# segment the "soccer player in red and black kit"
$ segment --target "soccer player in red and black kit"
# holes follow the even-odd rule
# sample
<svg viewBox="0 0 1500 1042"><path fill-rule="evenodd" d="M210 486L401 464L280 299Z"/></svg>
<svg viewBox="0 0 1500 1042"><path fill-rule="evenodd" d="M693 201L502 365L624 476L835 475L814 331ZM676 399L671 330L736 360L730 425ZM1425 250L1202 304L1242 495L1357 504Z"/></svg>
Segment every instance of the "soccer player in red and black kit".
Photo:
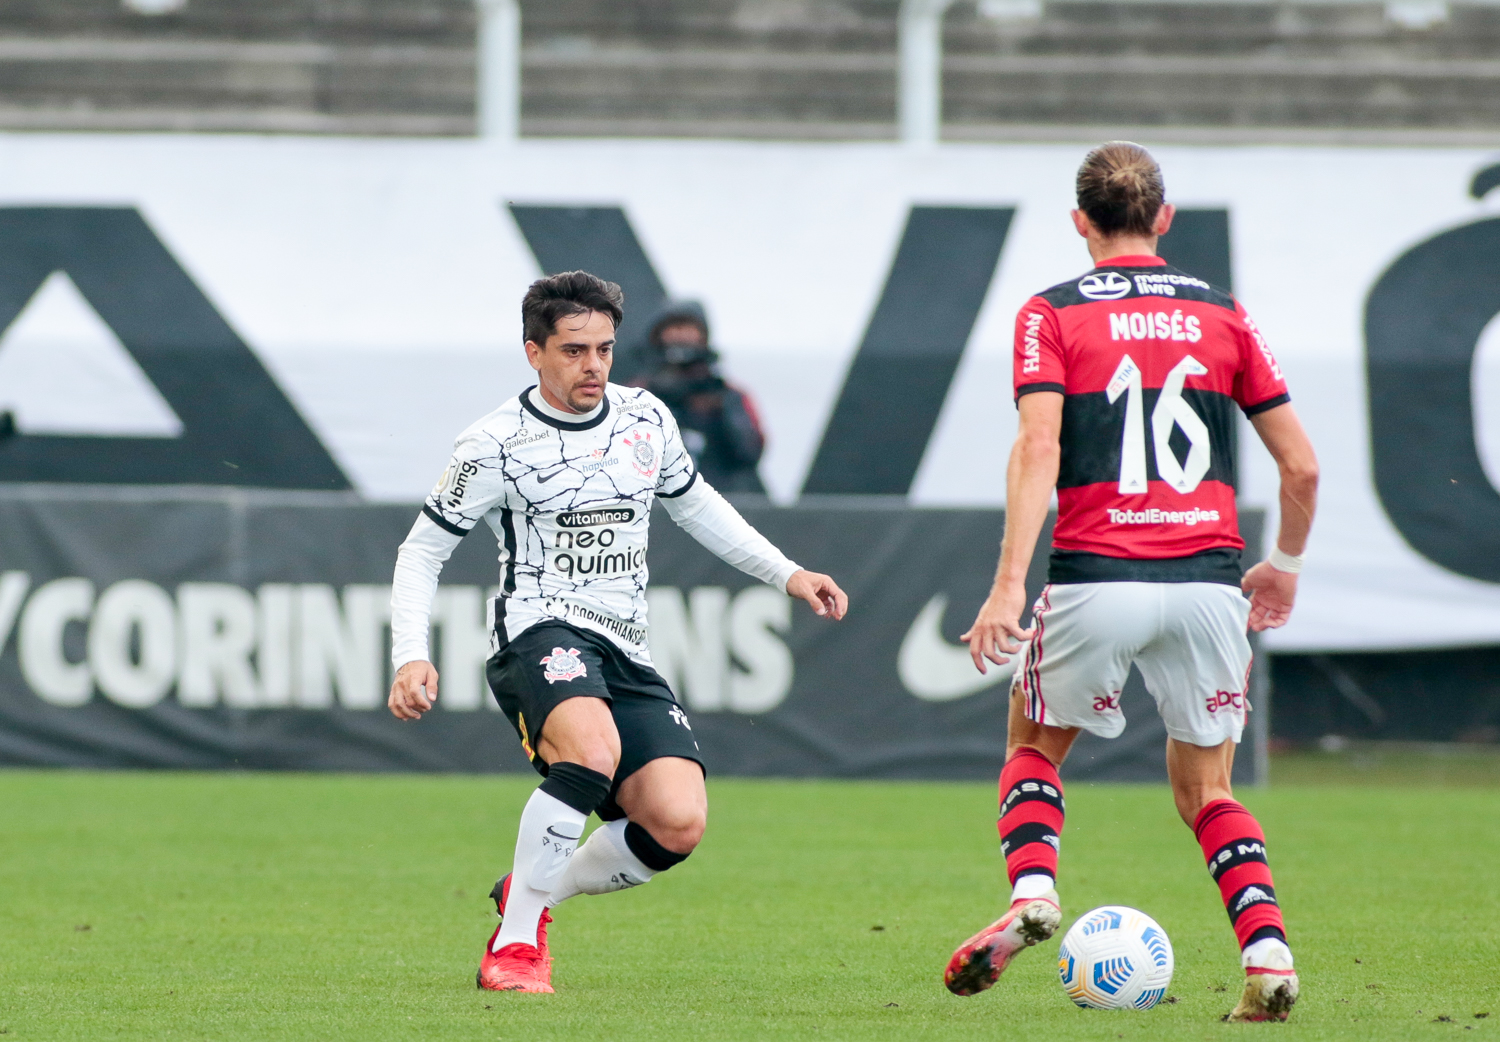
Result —
<svg viewBox="0 0 1500 1042"><path fill-rule="evenodd" d="M1013 890L1009 911L956 950L944 979L954 993L968 996L991 986L1017 952L1052 935L1062 919L1055 881L1065 805L1058 770L1080 730L1112 739L1125 729L1118 699L1132 662L1139 668L1168 730L1167 767L1177 811L1195 832L1242 949L1246 986L1231 1021L1285 1020L1299 989L1258 822L1231 794L1231 765L1245 720L1250 652L1246 631L1281 626L1289 617L1316 500L1316 457L1291 405L1281 370L1254 323L1231 295L1170 266L1154 254L1173 217L1156 161L1139 145L1115 141L1093 150L1078 171L1074 222L1096 265L1091 271L1030 298L1017 317L1014 380L1021 425L1010 459L1005 533L994 586L965 640L981 673L1030 644L1012 687L1006 764L1000 779L1000 837ZM1241 574L1233 457L1234 409L1243 410L1279 466L1281 515L1276 544L1268 558ZM1055 488L1059 502L1047 585L1035 606L1032 628L1021 628L1026 573Z"/></svg>

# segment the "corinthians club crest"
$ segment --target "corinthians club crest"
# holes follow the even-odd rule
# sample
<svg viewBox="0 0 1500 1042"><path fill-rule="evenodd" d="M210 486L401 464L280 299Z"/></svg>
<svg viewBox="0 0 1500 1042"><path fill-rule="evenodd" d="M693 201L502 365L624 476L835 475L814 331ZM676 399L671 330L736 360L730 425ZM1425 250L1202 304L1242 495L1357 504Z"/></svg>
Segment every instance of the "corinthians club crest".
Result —
<svg viewBox="0 0 1500 1042"><path fill-rule="evenodd" d="M559 681L570 681L578 677L586 676L586 667L579 657L580 651L574 647L566 650L555 646L551 654L541 659L540 663L545 666L544 676L549 684Z"/></svg>
<svg viewBox="0 0 1500 1042"><path fill-rule="evenodd" d="M629 452L630 461L637 472L645 477L652 477L656 472L658 465L658 453L651 441L651 432L638 430L625 437L622 442Z"/></svg>

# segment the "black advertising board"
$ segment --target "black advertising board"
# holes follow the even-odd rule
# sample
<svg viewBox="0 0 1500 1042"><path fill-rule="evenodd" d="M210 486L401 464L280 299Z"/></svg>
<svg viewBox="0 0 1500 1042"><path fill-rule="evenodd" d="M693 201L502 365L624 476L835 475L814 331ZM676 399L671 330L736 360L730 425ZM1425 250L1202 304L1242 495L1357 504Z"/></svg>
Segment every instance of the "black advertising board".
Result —
<svg viewBox="0 0 1500 1042"><path fill-rule="evenodd" d="M498 580L497 545L483 525L463 542L445 570L434 613L434 657L442 676L440 708L415 724L398 722L383 708L389 681L389 586L396 548L417 514L414 506L371 505L346 494L175 489L90 489L11 485L0 504L0 763L57 766L481 772L526 770L514 733L484 688L485 602ZM711 774L734 775L990 779L1003 761L1009 672L981 679L958 641L988 590L1003 524L1002 510L918 509L893 500L840 497L777 508L762 501L740 504L750 521L801 564L834 575L851 597L850 617L835 625L723 564L657 512L649 558L652 655L688 710ZM1083 736L1063 773L1079 779L1161 781L1164 730L1135 674L1123 697L1129 729L1113 742ZM1251 781L1255 762L1248 739L1237 775ZM1258 545L1259 515L1243 519L1252 547ZM1029 586L1040 589L1045 559L1039 554Z"/></svg>

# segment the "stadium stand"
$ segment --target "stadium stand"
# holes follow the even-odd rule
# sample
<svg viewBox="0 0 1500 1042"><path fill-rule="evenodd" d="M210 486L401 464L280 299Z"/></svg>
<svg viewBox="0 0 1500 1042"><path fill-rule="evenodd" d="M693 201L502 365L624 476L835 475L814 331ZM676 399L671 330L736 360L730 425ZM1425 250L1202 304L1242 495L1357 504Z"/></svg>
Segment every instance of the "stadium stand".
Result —
<svg viewBox="0 0 1500 1042"><path fill-rule="evenodd" d="M268 0L251 4L232 0L193 0L159 15L142 14L117 0L5 0L0 5L0 126L9 129L321 132L347 134L467 134L473 132L475 11L467 0Z"/></svg>
<svg viewBox="0 0 1500 1042"><path fill-rule="evenodd" d="M1058 128L1150 127L1188 141L1201 134L1284 141L1304 136L1469 141L1500 128L1500 7L1475 3L1427 4L1425 17L1401 19L1385 3L1139 2L986 0L954 4L944 23L945 137L976 140L1054 135ZM476 14L471 0L188 0L176 8L156 0L0 0L0 127L12 129L191 130L458 135L474 131ZM897 0L523 0L523 133L530 135L721 136L820 139L888 139L895 123Z"/></svg>

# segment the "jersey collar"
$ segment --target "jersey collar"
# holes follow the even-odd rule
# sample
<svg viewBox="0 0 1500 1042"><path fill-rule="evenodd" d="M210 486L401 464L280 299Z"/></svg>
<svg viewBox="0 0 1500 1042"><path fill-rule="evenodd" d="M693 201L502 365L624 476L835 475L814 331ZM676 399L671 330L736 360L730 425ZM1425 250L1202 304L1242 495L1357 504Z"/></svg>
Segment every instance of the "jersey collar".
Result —
<svg viewBox="0 0 1500 1042"><path fill-rule="evenodd" d="M522 392L520 398L523 408L539 420L558 429L568 431L580 431L592 429L602 423L610 411L609 399L606 392L597 411L592 417L576 422L572 422L558 419L541 410L530 398L530 393L537 388L533 385Z"/></svg>
<svg viewBox="0 0 1500 1042"><path fill-rule="evenodd" d="M1166 260L1160 256L1150 255L1123 255L1110 258L1098 264L1095 268L1112 267L1143 267L1166 266Z"/></svg>

